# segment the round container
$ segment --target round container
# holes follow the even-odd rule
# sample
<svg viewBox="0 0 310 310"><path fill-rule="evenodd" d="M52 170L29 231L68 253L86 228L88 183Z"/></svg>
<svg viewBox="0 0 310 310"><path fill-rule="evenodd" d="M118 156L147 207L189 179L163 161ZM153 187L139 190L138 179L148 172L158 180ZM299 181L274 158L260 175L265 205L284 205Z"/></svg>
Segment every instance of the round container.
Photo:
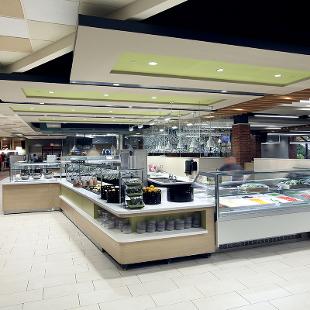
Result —
<svg viewBox="0 0 310 310"><path fill-rule="evenodd" d="M123 227L122 232L125 234L130 234L132 232L131 227L132 226L128 223L126 224L124 224Z"/></svg>
<svg viewBox="0 0 310 310"><path fill-rule="evenodd" d="M150 220L147 222L146 231L146 232L151 233L155 232L156 230L156 221L154 220Z"/></svg>
<svg viewBox="0 0 310 310"><path fill-rule="evenodd" d="M143 233L147 232L146 231L146 222L142 221L137 223L136 232L140 234Z"/></svg>
<svg viewBox="0 0 310 310"><path fill-rule="evenodd" d="M156 229L158 232L161 232L165 230L166 226L166 222L163 218L162 220L158 220L157 222Z"/></svg>
<svg viewBox="0 0 310 310"><path fill-rule="evenodd" d="M166 225L166 229L167 231L171 231L175 229L175 220L173 219L169 219L168 221L167 219Z"/></svg>
<svg viewBox="0 0 310 310"><path fill-rule="evenodd" d="M183 230L185 225L183 224L185 224L184 219L176 219L175 222L175 229L178 230Z"/></svg>

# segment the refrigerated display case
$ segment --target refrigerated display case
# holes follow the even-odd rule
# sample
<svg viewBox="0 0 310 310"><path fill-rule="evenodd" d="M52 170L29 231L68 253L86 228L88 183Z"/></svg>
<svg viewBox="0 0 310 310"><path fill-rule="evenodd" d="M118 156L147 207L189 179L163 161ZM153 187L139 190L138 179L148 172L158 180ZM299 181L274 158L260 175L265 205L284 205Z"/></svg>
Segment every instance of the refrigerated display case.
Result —
<svg viewBox="0 0 310 310"><path fill-rule="evenodd" d="M210 197L215 197L216 205L217 246L221 248L232 247L232 245L255 244L267 242L266 239L279 238L294 238L294 235L310 232L310 169L304 169L300 170L258 172L240 171L205 173L200 173L196 179L196 183L205 189L207 193Z"/></svg>
<svg viewBox="0 0 310 310"><path fill-rule="evenodd" d="M61 178L62 174L61 173L61 165L59 162L51 163L46 162L40 163L31 163L23 161L19 161L12 164L10 168L10 182L46 182Z"/></svg>

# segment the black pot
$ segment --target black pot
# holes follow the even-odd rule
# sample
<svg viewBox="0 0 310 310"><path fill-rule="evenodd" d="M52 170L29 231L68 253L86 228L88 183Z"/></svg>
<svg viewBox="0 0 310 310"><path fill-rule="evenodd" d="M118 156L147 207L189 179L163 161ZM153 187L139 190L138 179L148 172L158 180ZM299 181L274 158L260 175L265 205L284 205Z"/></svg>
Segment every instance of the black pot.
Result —
<svg viewBox="0 0 310 310"><path fill-rule="evenodd" d="M179 185L171 186L167 188L167 200L173 202L189 202L194 200L194 196L193 187L190 185L192 184L186 184L182 185Z"/></svg>

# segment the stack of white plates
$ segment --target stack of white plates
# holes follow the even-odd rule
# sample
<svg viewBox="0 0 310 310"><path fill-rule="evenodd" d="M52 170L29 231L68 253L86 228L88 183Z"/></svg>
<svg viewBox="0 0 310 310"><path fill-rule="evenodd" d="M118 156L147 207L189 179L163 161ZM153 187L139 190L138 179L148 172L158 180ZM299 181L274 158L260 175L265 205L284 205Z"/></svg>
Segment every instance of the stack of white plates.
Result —
<svg viewBox="0 0 310 310"><path fill-rule="evenodd" d="M137 225L136 232L140 234L145 233L146 231L146 222L142 221L140 222L138 222Z"/></svg>
<svg viewBox="0 0 310 310"><path fill-rule="evenodd" d="M157 231L160 232L164 231L165 229L166 223L164 219L160 219L162 220L158 220L157 223Z"/></svg>

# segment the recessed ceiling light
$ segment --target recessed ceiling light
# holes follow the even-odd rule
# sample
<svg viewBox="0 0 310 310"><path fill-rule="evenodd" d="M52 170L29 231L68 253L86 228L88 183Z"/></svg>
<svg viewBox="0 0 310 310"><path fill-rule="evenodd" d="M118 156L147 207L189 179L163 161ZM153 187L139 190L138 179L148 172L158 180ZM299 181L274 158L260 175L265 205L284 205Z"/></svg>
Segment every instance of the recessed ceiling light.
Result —
<svg viewBox="0 0 310 310"><path fill-rule="evenodd" d="M152 96L152 99L155 100L158 98L156 96Z"/></svg>
<svg viewBox="0 0 310 310"><path fill-rule="evenodd" d="M148 64L151 66L155 66L159 64L158 63L154 61L150 61Z"/></svg>
<svg viewBox="0 0 310 310"><path fill-rule="evenodd" d="M170 128L175 129L179 128L177 127L179 126L173 126Z"/></svg>
<svg viewBox="0 0 310 310"><path fill-rule="evenodd" d="M42 105L46 104L43 102L38 103L41 105Z"/></svg>
<svg viewBox="0 0 310 310"><path fill-rule="evenodd" d="M120 84L118 83L113 83L113 86L120 86Z"/></svg>
<svg viewBox="0 0 310 310"><path fill-rule="evenodd" d="M283 76L280 74L275 74L274 77L279 78Z"/></svg>
<svg viewBox="0 0 310 310"><path fill-rule="evenodd" d="M129 131L131 132L135 129L133 127L129 127Z"/></svg>
<svg viewBox="0 0 310 310"><path fill-rule="evenodd" d="M144 128L143 127L143 124L139 124L138 127L140 129Z"/></svg>
<svg viewBox="0 0 310 310"><path fill-rule="evenodd" d="M255 114L254 117L270 118L291 118L298 119L299 117L300 116L288 115L282 115L266 114Z"/></svg>
<svg viewBox="0 0 310 310"><path fill-rule="evenodd" d="M189 127L194 125L191 123L187 123L187 127L188 125Z"/></svg>
<svg viewBox="0 0 310 310"><path fill-rule="evenodd" d="M49 91L49 94L54 94L54 91Z"/></svg>
<svg viewBox="0 0 310 310"><path fill-rule="evenodd" d="M226 93L228 91L226 90L221 90L221 93Z"/></svg>
<svg viewBox="0 0 310 310"><path fill-rule="evenodd" d="M219 72L223 72L225 70L223 68L219 68L215 71Z"/></svg>
<svg viewBox="0 0 310 310"><path fill-rule="evenodd" d="M235 108L232 110L239 111L244 111L244 109L240 108Z"/></svg>
<svg viewBox="0 0 310 310"><path fill-rule="evenodd" d="M108 94L104 94L104 97L108 97L110 95Z"/></svg>
<svg viewBox="0 0 310 310"><path fill-rule="evenodd" d="M161 128L159 131L162 132L165 130Z"/></svg>

